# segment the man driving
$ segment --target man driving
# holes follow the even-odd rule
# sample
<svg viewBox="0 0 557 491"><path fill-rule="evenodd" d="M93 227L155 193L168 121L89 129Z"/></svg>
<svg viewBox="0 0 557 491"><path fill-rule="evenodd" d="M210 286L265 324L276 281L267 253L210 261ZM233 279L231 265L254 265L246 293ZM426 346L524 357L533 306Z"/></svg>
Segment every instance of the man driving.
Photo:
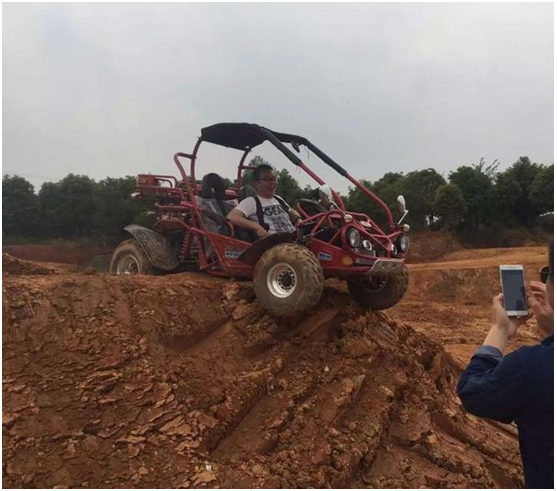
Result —
<svg viewBox="0 0 557 491"><path fill-rule="evenodd" d="M269 235L284 232L294 232L294 226L301 218L297 211L293 209L280 197L275 194L277 186L277 178L272 167L266 164L260 164L253 172L254 185L258 196L245 198L228 214L227 219L236 227L242 227L255 233L258 238L263 238Z"/></svg>

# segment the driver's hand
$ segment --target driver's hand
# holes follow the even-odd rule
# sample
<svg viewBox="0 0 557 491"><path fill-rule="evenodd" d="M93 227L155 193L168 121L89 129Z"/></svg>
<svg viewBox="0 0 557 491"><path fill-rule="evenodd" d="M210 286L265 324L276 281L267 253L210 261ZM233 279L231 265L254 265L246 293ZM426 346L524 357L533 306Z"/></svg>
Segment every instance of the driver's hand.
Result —
<svg viewBox="0 0 557 491"><path fill-rule="evenodd" d="M262 227L260 225L256 230L256 234L258 238L263 238L269 235L269 232Z"/></svg>

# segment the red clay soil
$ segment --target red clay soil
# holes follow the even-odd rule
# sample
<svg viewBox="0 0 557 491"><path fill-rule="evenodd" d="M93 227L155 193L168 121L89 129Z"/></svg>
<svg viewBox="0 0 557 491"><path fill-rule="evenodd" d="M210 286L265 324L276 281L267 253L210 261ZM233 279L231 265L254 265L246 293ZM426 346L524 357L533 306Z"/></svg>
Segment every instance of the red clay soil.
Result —
<svg viewBox="0 0 557 491"><path fill-rule="evenodd" d="M501 291L498 264L520 264L524 266L527 283L535 280L539 281L539 269L547 263L547 247L536 246L519 248L463 250L449 254L436 263L410 264L410 284L409 289L403 300L388 312L397 319L411 325L414 329L440 344L464 367L477 347L481 345L488 331L492 297ZM520 328L517 336L509 343L509 349L514 349L519 346L537 344L544 335L536 326L533 318L526 325Z"/></svg>
<svg viewBox="0 0 557 491"><path fill-rule="evenodd" d="M422 263L440 260L444 255L464 249L458 241L454 233L439 231L434 232L428 231L423 232L410 232L409 236L411 244L410 249L406 258L406 263Z"/></svg>
<svg viewBox="0 0 557 491"><path fill-rule="evenodd" d="M156 277L64 274L36 276L3 275L3 487L250 487L381 487L486 488L523 486L515 427L481 420L466 414L454 392L461 367L441 346L387 314L366 311L356 306L340 283L330 282L319 305L308 315L290 322L274 320L259 307L249 283L237 283L190 274Z"/></svg>
<svg viewBox="0 0 557 491"><path fill-rule="evenodd" d="M6 275L39 275L60 274L78 271L76 267L64 264L27 261L16 258L6 253L2 253L2 273Z"/></svg>
<svg viewBox="0 0 557 491"><path fill-rule="evenodd" d="M109 254L112 252L106 248L96 247L77 247L46 245L12 245L2 247L2 252L9 254L14 257L25 260L56 263L71 264L83 266L87 266L96 255Z"/></svg>

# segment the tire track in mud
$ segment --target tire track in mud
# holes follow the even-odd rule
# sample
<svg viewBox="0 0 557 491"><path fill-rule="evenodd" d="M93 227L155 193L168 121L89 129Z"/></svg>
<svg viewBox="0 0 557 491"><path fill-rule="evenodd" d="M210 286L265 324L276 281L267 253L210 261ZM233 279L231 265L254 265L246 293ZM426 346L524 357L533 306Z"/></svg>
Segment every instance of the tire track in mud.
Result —
<svg viewBox="0 0 557 491"><path fill-rule="evenodd" d="M289 487L363 486L382 487L480 487L521 485L517 440L507 431L464 414L453 391L459 369L442 348L386 314L366 312L354 304L343 289L331 282L317 308L309 315L291 321L277 321L260 309L249 283L236 283L185 274L172 276L123 278L97 275L4 276L3 295L3 456L3 484L7 487L81 486L86 487L256 487L260 486Z"/></svg>

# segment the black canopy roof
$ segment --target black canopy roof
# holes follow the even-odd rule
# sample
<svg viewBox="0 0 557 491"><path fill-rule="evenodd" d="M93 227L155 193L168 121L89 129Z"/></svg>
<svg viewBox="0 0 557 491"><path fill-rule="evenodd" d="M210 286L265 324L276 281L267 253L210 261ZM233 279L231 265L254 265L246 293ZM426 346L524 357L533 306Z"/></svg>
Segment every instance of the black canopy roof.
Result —
<svg viewBox="0 0 557 491"><path fill-rule="evenodd" d="M281 142L285 143L306 144L308 140L299 136L276 132L260 126L256 124L246 123L220 123L201 129L202 140L215 144L240 150L244 150L253 148L259 145L273 136Z"/></svg>

